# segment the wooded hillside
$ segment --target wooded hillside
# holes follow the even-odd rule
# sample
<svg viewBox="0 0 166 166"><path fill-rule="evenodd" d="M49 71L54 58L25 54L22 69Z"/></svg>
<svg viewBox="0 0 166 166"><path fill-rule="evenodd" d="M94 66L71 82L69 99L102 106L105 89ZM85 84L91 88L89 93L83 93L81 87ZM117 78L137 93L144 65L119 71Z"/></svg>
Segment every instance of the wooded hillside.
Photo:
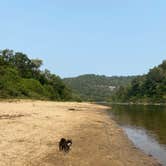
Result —
<svg viewBox="0 0 166 166"><path fill-rule="evenodd" d="M120 87L116 92L112 98L113 101L122 101L141 102L154 102L165 103L166 101L166 60L159 65L158 66L151 69L149 71L146 75L138 76L132 81L131 86L125 87Z"/></svg>
<svg viewBox="0 0 166 166"><path fill-rule="evenodd" d="M27 55L23 53L19 52L15 52L12 50L6 49L0 51L0 98L29 98L40 99L61 100L68 100L72 98L71 95L71 91L68 89L59 76L53 74L48 70L43 70L45 71L40 70L40 66L41 66L43 62L39 59L29 59Z"/></svg>
<svg viewBox="0 0 166 166"><path fill-rule="evenodd" d="M101 101L105 101L109 99L112 95L113 91L117 89L121 86L128 86L135 77L136 76L130 76L124 77L126 76L117 77L119 76L108 77L103 75L87 74L86 75L82 75L77 77L63 79L66 84L76 93L74 94L80 95L80 97L84 100Z"/></svg>

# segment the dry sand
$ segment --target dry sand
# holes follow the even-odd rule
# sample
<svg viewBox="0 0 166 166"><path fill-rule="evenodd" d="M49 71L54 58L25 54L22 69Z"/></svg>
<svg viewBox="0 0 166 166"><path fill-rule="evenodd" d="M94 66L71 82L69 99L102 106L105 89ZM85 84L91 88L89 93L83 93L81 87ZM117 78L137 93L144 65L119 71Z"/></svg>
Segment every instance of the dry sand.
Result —
<svg viewBox="0 0 166 166"><path fill-rule="evenodd" d="M138 149L134 147L122 130L107 114L104 110L108 108L106 107L88 103L64 102L29 101L20 101L18 102L0 102L0 166L153 166L158 165L157 161L151 157L146 155ZM58 147L58 142L61 137L70 138L73 140L72 150L68 153L59 152Z"/></svg>

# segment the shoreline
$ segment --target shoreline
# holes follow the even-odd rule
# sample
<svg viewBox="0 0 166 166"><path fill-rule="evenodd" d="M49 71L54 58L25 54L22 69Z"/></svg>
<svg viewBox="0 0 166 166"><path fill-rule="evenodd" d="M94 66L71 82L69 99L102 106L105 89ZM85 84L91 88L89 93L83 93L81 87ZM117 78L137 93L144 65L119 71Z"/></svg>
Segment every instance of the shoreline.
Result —
<svg viewBox="0 0 166 166"><path fill-rule="evenodd" d="M160 165L158 161L152 157L147 155L139 149L137 149L120 127L117 124L107 113L108 107L90 103L64 102L38 101L28 101L20 100L22 101L10 102L0 102L0 165L3 166L9 165L10 166L20 166L24 165L31 166L51 166L55 165L59 166L63 165L64 166L89 166L93 165L98 166L121 166L125 165L130 166L141 166L145 165L150 166ZM70 152L66 154L59 152L58 147L58 142L61 137L70 138L74 141Z"/></svg>
<svg viewBox="0 0 166 166"><path fill-rule="evenodd" d="M166 106L166 103L143 103L139 102L141 103L137 102L139 103L133 102L94 102L95 104L106 105L136 105L151 106Z"/></svg>

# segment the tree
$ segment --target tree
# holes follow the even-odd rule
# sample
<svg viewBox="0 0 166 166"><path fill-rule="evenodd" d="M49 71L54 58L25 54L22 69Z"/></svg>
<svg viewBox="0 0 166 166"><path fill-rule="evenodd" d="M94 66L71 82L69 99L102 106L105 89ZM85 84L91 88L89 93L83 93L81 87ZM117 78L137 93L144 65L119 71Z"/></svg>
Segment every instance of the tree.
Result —
<svg viewBox="0 0 166 166"><path fill-rule="evenodd" d="M39 70L39 68L43 65L43 61L40 59L31 59L31 60L34 70Z"/></svg>
<svg viewBox="0 0 166 166"><path fill-rule="evenodd" d="M149 71L146 75L136 77L132 82L131 85L132 86L128 88L128 93L126 93L126 101L133 100L131 101L152 102L166 102L166 65L166 61L163 61L162 64L158 65L158 66L151 69ZM118 91L116 95L122 95L121 92ZM124 93L125 95L125 92Z"/></svg>
<svg viewBox="0 0 166 166"><path fill-rule="evenodd" d="M14 55L14 51L13 50L5 49L0 51L0 55L3 59L4 61L9 62L10 62L11 59Z"/></svg>
<svg viewBox="0 0 166 166"><path fill-rule="evenodd" d="M14 97L19 98L25 97L26 98L47 99L56 100L68 100L72 98L71 92L66 86L61 79L61 78L50 72L49 70L41 71L40 68L43 63L43 61L39 59L29 59L27 55L23 53L19 52L15 52L11 50L7 49L0 51L0 76L1 74L0 81L0 97L3 98L10 98Z"/></svg>

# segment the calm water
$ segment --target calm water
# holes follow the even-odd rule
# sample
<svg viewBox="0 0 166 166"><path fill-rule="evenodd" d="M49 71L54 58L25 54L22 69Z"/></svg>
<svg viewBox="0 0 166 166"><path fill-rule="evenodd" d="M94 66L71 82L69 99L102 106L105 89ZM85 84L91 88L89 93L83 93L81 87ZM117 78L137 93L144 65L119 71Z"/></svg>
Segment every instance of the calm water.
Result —
<svg viewBox="0 0 166 166"><path fill-rule="evenodd" d="M159 160L162 164L166 166L166 106L153 106L133 105L111 105L112 109L110 111L111 114L116 121L117 121L127 134L130 139L132 140L135 145L141 149L146 153L152 155Z"/></svg>

